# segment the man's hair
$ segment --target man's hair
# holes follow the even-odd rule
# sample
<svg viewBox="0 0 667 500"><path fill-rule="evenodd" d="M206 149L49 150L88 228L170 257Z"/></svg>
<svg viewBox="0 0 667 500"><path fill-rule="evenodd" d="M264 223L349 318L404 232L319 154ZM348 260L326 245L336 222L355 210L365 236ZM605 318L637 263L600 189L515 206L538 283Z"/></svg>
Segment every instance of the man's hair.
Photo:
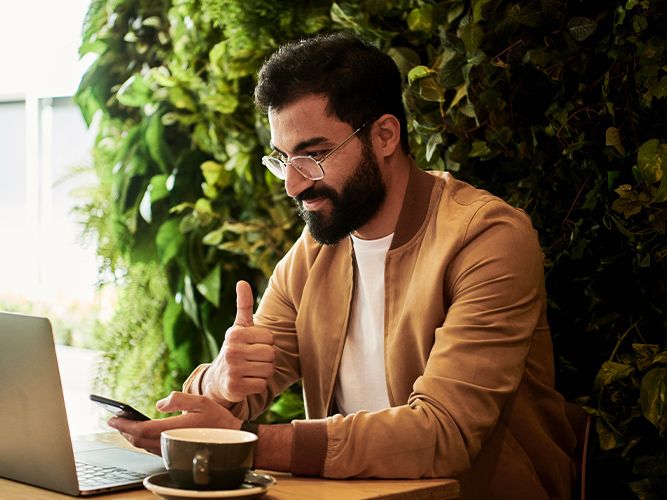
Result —
<svg viewBox="0 0 667 500"><path fill-rule="evenodd" d="M347 34L337 33L326 35L321 35L285 44L266 61L259 72L257 85L255 89L255 104L266 112L270 108L278 110L307 95L322 95L328 99L328 112L342 121L348 123L355 129L370 119L379 117L384 114L392 114L399 120L401 131L401 145L404 152L409 153L406 116L402 98L402 81L400 73L392 58L373 46Z"/></svg>

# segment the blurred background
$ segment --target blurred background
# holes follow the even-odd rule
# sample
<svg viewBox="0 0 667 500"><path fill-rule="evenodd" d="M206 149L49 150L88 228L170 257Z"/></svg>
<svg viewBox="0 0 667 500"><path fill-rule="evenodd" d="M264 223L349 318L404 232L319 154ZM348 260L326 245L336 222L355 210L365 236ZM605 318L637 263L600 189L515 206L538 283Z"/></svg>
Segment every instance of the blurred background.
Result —
<svg viewBox="0 0 667 500"><path fill-rule="evenodd" d="M0 309L46 315L54 324L71 422L78 432L104 428L104 419L85 398L91 389L130 403L155 417L154 401L179 385L197 364L213 358L235 313L234 286L237 279L248 279L259 298L275 264L299 234L302 226L281 184L262 167L259 158L268 152L268 122L251 101L256 74L263 61L282 43L319 32L347 31L363 38L393 57L403 77L411 152L424 169L443 170L490 191L530 214L544 252L549 319L554 343L556 386L568 401L579 403L594 419L589 478L594 498L666 498L667 492L667 130L667 30L665 0L288 0L66 0L0 1ZM298 385L276 400L262 419L283 422L304 416Z"/></svg>
<svg viewBox="0 0 667 500"><path fill-rule="evenodd" d="M95 375L96 354L93 326L105 309L112 307L113 294L97 286L98 274L94 241L84 241L80 225L72 210L84 192L97 182L94 176L84 172L81 168L91 164L91 150L95 135L95 127L87 128L72 97L92 58L79 58L78 49L81 43L81 28L89 0L68 0L62 3L45 0L0 1L0 168L0 309L48 316L54 325L71 426L84 433L99 429L99 413L86 399Z"/></svg>

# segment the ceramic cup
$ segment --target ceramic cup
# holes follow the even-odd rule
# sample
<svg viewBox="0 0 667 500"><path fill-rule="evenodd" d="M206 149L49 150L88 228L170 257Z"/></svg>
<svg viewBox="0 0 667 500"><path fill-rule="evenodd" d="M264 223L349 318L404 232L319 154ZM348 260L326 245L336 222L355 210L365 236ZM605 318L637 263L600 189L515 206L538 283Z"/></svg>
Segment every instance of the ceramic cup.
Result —
<svg viewBox="0 0 667 500"><path fill-rule="evenodd" d="M252 433L238 430L207 428L181 428L161 432L161 450L164 464L172 480L179 488L201 490L221 490L238 488L242 483L247 470L252 467L257 436Z"/></svg>

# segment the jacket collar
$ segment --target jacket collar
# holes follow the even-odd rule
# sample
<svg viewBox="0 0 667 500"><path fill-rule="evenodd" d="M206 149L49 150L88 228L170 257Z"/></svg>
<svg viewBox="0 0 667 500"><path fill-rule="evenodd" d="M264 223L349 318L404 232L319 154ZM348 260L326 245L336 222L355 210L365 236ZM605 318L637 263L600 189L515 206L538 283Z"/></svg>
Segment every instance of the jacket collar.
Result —
<svg viewBox="0 0 667 500"><path fill-rule="evenodd" d="M426 216L430 204L431 192L435 183L435 177L418 168L412 161L410 173L401 211L396 226L390 249L397 248L409 241L416 233L421 226Z"/></svg>

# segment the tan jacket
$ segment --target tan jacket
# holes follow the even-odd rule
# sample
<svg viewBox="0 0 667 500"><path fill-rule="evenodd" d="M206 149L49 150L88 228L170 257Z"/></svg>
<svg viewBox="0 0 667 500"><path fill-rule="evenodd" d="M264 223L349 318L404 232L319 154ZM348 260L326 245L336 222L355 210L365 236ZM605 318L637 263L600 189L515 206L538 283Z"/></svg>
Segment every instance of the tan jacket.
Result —
<svg viewBox="0 0 667 500"><path fill-rule="evenodd" d="M276 268L256 314L254 323L272 329L277 350L276 371L265 394L253 396L231 408L241 419L254 419L288 386L301 378L308 420L293 422L295 433L292 468L295 474L315 474L334 478L357 477L409 478L430 477L460 477L464 498L515 498L528 499L569 498L574 435L565 417L562 397L555 391L552 347L546 316L542 252L528 216L494 196L453 178L449 173L427 173L413 168L401 213L385 263L385 351L386 381L391 408L376 412L359 412L346 416L332 415L334 389L346 334L353 291L353 251L349 237L335 246L321 246L305 231ZM204 364L189 377L184 390L196 391Z"/></svg>

